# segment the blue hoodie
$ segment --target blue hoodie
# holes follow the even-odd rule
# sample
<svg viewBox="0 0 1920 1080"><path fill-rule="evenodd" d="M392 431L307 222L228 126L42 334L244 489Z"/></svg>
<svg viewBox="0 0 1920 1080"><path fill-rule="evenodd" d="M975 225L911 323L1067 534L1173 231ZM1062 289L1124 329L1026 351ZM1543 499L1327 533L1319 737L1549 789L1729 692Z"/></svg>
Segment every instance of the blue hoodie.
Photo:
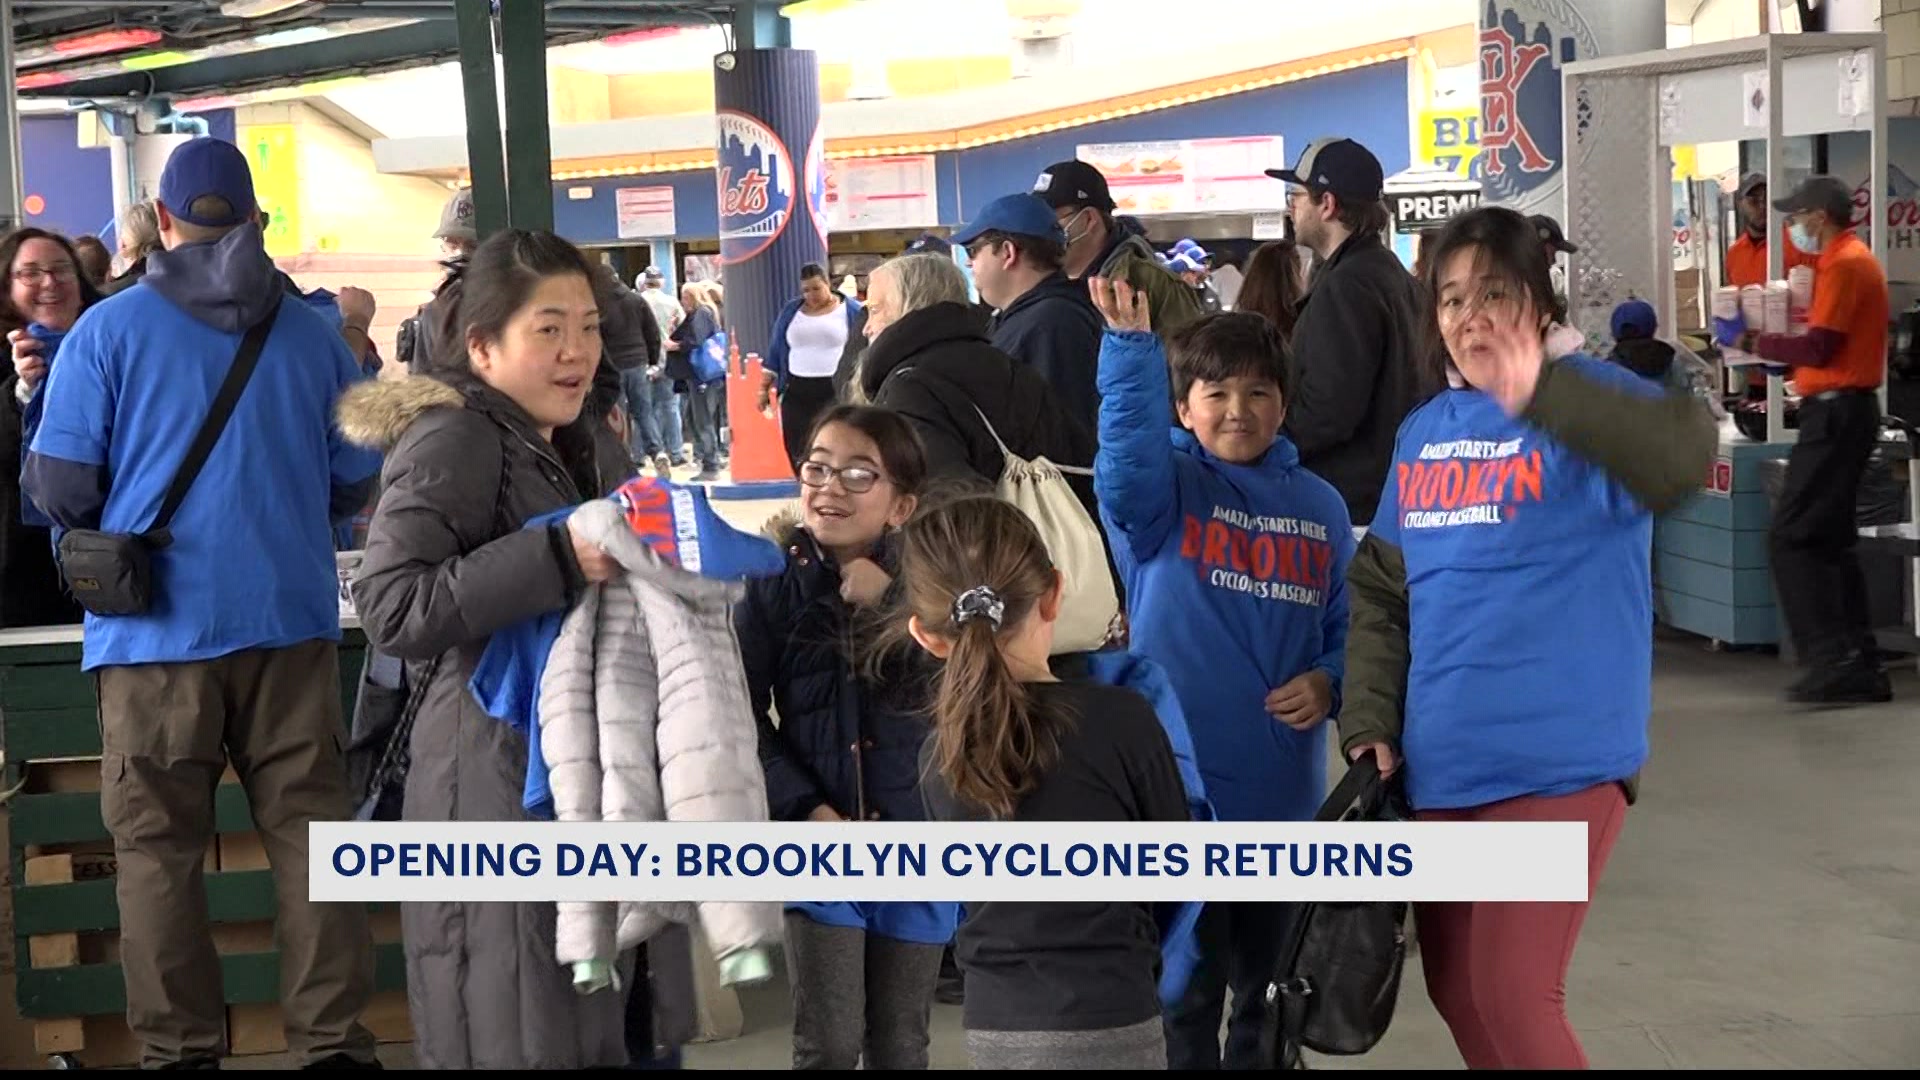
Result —
<svg viewBox="0 0 1920 1080"><path fill-rule="evenodd" d="M1107 332L1101 350L1098 384L1102 397L1095 487L1113 551L1126 582L1132 650L1163 667L1187 715L1208 795L1223 820L1309 820L1325 797L1325 724L1305 734L1293 731L1265 711L1266 694L1305 672L1322 669L1334 682L1333 716L1338 714L1347 615L1345 574L1355 546L1345 504L1334 488L1302 467L1294 445L1280 435L1259 462L1243 466L1216 459L1188 432L1174 428L1167 362L1157 337L1149 332Z"/></svg>
<svg viewBox="0 0 1920 1080"><path fill-rule="evenodd" d="M240 651L339 639L338 585L331 529L366 503L380 463L379 454L348 445L335 426L333 411L342 392L362 376L335 327L303 303L282 304L256 369L220 439L172 523L173 544L153 554L156 595L151 610L139 616L86 617L82 667L207 660ZM281 300L281 282L256 226L247 225L213 241L152 254L141 282L89 308L65 339L46 384L44 413L24 465L24 493L60 527L136 534L149 528L170 482L235 358L243 333Z"/></svg>

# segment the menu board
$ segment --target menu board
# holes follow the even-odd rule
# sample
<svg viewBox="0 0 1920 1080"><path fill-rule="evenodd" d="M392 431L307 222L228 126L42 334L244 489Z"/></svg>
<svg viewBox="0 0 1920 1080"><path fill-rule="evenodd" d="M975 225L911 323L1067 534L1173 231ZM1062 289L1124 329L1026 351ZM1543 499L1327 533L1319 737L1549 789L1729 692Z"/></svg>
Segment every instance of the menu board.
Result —
<svg viewBox="0 0 1920 1080"><path fill-rule="evenodd" d="M864 230L930 227L939 224L935 161L933 155L903 155L830 161L826 173L825 207L829 230L839 232Z"/></svg>
<svg viewBox="0 0 1920 1080"><path fill-rule="evenodd" d="M1077 157L1099 169L1106 178L1118 213L1141 215L1282 211L1286 208L1285 185L1266 175L1266 169L1286 167L1283 143L1281 136L1245 136L1239 137L1113 144L1090 144L1077 147Z"/></svg>
<svg viewBox="0 0 1920 1080"><path fill-rule="evenodd" d="M619 188L615 193L617 236L622 239L661 238L676 236L674 189L670 186Z"/></svg>

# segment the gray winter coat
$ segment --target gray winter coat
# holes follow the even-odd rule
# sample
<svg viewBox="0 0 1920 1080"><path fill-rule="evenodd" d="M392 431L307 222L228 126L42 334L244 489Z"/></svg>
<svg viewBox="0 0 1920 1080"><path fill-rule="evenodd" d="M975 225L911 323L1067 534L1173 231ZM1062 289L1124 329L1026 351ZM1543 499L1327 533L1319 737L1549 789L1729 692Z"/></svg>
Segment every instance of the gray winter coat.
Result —
<svg viewBox="0 0 1920 1080"><path fill-rule="evenodd" d="M755 723L731 614L745 587L670 565L633 531L614 502L601 500L575 512L583 535L615 556L625 573L603 586L590 588L564 620L540 685L539 725L557 817L561 821L767 821L768 803ZM780 942L783 923L779 904L737 902L667 903L574 901L559 903L557 959L563 963L610 958L672 925L700 921L716 956Z"/></svg>
<svg viewBox="0 0 1920 1080"><path fill-rule="evenodd" d="M597 441L581 424L559 430L550 445L519 406L467 375L368 382L347 393L340 406L341 431L353 442L387 451L382 487L353 597L371 646L410 663L410 680L423 697L413 731L404 818L429 821L521 821L528 748L523 736L482 712L467 685L491 633L532 617L566 608L585 586L563 529L524 530L523 521L610 491L624 478L622 468L595 460ZM552 903L416 903L401 905L415 1052L421 1067L569 1069L624 1066L626 993L575 994L569 971L555 961L556 906ZM686 938L648 944L657 1043L691 1037L693 992ZM434 677L421 686L427 663L439 659Z"/></svg>

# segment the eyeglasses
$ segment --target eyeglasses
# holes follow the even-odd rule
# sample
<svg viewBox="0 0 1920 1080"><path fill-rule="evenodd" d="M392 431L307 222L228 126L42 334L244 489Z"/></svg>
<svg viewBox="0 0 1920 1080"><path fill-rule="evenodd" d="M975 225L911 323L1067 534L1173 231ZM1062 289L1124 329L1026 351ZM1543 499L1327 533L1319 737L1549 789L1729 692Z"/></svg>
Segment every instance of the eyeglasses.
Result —
<svg viewBox="0 0 1920 1080"><path fill-rule="evenodd" d="M983 252L995 246L1000 242L997 238L989 237L983 237L964 247L969 260L977 259Z"/></svg>
<svg viewBox="0 0 1920 1080"><path fill-rule="evenodd" d="M801 463L799 471L799 480L808 487L825 488L837 475L843 488L850 494L861 494L870 491L879 480L884 479L879 472L863 466L835 467L823 462L809 460Z"/></svg>
<svg viewBox="0 0 1920 1080"><path fill-rule="evenodd" d="M65 284L70 284L77 280L78 272L74 266L66 265L49 268L36 266L28 266L15 270L12 275L14 280L32 286L44 285L49 279Z"/></svg>

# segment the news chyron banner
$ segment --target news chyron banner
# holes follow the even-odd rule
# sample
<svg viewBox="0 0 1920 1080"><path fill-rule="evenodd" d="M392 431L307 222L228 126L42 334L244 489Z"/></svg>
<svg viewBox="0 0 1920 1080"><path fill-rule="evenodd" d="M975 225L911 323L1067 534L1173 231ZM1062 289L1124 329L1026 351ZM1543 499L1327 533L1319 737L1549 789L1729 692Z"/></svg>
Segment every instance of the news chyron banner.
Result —
<svg viewBox="0 0 1920 1080"><path fill-rule="evenodd" d="M594 823L402 822L398 823L315 823L310 826L310 900L321 902L484 901L678 902L1085 901L1452 901L1577 902L1589 899L1586 823L811 823Z"/></svg>

